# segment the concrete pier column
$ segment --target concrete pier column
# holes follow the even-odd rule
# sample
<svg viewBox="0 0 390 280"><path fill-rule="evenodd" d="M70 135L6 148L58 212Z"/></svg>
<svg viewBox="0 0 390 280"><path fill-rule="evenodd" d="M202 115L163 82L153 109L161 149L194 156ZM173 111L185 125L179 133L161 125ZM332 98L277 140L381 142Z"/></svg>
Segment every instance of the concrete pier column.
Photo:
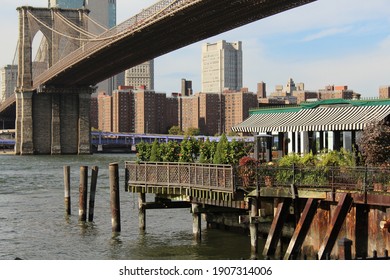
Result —
<svg viewBox="0 0 390 280"><path fill-rule="evenodd" d="M21 92L22 114L21 123L20 154L23 155L31 155L34 153L33 136L33 117L32 102L32 98L33 92Z"/></svg>
<svg viewBox="0 0 390 280"><path fill-rule="evenodd" d="M79 94L79 108L78 131L78 154L91 154L91 142L90 113L90 109L91 93L87 92L83 92Z"/></svg>

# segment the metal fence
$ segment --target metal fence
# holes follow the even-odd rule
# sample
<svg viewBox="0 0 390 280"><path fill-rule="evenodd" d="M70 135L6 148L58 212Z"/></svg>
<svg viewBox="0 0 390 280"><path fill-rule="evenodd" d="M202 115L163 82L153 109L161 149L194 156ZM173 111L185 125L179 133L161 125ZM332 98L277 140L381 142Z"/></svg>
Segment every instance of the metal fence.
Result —
<svg viewBox="0 0 390 280"><path fill-rule="evenodd" d="M390 191L390 168L360 167L319 166L308 167L296 166L286 167L262 165L246 166L240 166L234 167L230 165L203 164L189 163L140 162L125 162L126 176L126 185L132 186L183 187L204 190L234 193L237 189L241 188L250 190L259 187L290 187L293 185L299 188L325 189L353 191Z"/></svg>
<svg viewBox="0 0 390 280"><path fill-rule="evenodd" d="M125 162L125 171L126 185L131 186L183 187L192 188L203 190L233 193L235 184L234 181L234 168L230 165L201 164L189 163L140 162Z"/></svg>
<svg viewBox="0 0 390 280"><path fill-rule="evenodd" d="M277 186L281 187L294 185L298 187L315 188L321 188L342 189L352 191L390 191L390 168L364 167L350 167L328 166L315 166L307 167L297 166L285 167L263 166L241 166L236 168L237 177L236 186L240 186L246 188L253 186Z"/></svg>

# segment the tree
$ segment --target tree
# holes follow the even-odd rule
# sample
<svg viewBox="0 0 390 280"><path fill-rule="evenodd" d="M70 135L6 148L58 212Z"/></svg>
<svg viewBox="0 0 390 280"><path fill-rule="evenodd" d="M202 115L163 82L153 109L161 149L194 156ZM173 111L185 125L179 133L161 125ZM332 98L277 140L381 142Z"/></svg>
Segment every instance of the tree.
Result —
<svg viewBox="0 0 390 280"><path fill-rule="evenodd" d="M193 127L189 127L185 132L185 135L188 136L195 136L200 135L200 129L198 128Z"/></svg>
<svg viewBox="0 0 390 280"><path fill-rule="evenodd" d="M160 144L161 157L162 161L167 162L176 162L179 160L180 146L176 141L169 141L166 143Z"/></svg>
<svg viewBox="0 0 390 280"><path fill-rule="evenodd" d="M142 141L136 145L137 156L138 160L143 161L149 161L151 152L151 145Z"/></svg>
<svg viewBox="0 0 390 280"><path fill-rule="evenodd" d="M156 138L153 143L151 148L150 161L155 162L161 161L160 151L159 147L159 143Z"/></svg>
<svg viewBox="0 0 390 280"><path fill-rule="evenodd" d="M239 163L240 158L241 158L247 155L247 153L245 149L245 142L243 141L238 141L234 139L229 143L228 141L228 149L227 160L229 164L235 165Z"/></svg>
<svg viewBox="0 0 390 280"><path fill-rule="evenodd" d="M200 153L199 162L202 163L211 163L213 162L213 158L215 151L216 142L215 141L211 142L209 138L207 137L206 141L200 144Z"/></svg>
<svg viewBox="0 0 390 280"><path fill-rule="evenodd" d="M172 126L168 131L169 134L172 135L182 135L183 133L183 132L180 128L179 126Z"/></svg>
<svg viewBox="0 0 390 280"><path fill-rule="evenodd" d="M228 153L229 143L227 138L225 134L222 134L217 145L215 153L213 159L213 163L216 164L226 164L228 163L228 159L227 155Z"/></svg>
<svg viewBox="0 0 390 280"><path fill-rule="evenodd" d="M195 139L191 137L191 138L183 140L181 143L180 157L179 160L181 162L195 162L199 155L199 142Z"/></svg>
<svg viewBox="0 0 390 280"><path fill-rule="evenodd" d="M367 126L362 132L360 138L357 142L360 151L366 164L369 165L376 166L390 163L390 128L389 123L383 121L375 122Z"/></svg>

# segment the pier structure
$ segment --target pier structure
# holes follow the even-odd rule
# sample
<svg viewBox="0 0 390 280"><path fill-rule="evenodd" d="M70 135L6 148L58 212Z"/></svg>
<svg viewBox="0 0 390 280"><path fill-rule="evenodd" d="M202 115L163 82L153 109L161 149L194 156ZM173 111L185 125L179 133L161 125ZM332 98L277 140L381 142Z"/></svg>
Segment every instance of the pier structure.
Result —
<svg viewBox="0 0 390 280"><path fill-rule="evenodd" d="M126 162L126 190L139 195L139 228L144 231L147 226L146 211L149 209L190 208L193 216L193 228L194 238L201 238L200 215L204 218L209 227L237 229L250 233L250 240L251 258L310 259L363 259L383 257L387 258L390 245L390 169L325 167L321 169L311 168L256 166L250 170L226 165L184 163ZM147 203L144 196L149 193L155 195L155 201ZM260 237L265 241L264 247L259 249Z"/></svg>

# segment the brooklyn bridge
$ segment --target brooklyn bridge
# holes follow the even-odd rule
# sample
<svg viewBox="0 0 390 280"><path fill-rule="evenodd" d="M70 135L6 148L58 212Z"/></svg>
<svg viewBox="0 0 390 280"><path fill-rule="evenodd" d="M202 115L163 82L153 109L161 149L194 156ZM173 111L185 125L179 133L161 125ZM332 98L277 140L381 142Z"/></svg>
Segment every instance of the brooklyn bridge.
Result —
<svg viewBox="0 0 390 280"><path fill-rule="evenodd" d="M78 9L40 8L25 6L17 8L19 15L18 76L15 94L0 105L0 117L4 120L15 121L16 135L15 153L20 155L39 154L91 154L90 113L90 99L97 83L138 64L207 38L221 33L311 2L316 0L161 0L108 31L102 29L88 17L88 10ZM32 42L37 32L42 32L43 38L39 55L40 63L33 63Z"/></svg>

